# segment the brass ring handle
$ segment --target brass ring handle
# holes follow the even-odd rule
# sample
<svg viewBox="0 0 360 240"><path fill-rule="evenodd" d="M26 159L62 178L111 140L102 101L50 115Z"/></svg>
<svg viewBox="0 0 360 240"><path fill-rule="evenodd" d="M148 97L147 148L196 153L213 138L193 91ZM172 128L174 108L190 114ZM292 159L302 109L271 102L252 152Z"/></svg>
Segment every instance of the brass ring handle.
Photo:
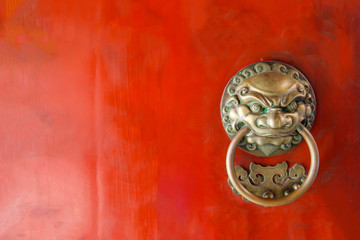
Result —
<svg viewBox="0 0 360 240"><path fill-rule="evenodd" d="M238 193L248 200L254 203L264 206L279 206L287 204L292 202L296 200L304 194L310 187L314 181L316 177L318 171L319 165L319 154L317 146L315 141L310 132L301 124L297 127L297 131L302 135L309 147L311 158L311 162L309 170L308 175L303 183L300 188L287 196L281 198L273 199L259 197L253 194L244 187L240 182L236 175L234 167L234 159L235 151L243 137L247 134L250 129L247 126L239 130L232 140L228 148L226 159L226 166L229 179L231 183Z"/></svg>

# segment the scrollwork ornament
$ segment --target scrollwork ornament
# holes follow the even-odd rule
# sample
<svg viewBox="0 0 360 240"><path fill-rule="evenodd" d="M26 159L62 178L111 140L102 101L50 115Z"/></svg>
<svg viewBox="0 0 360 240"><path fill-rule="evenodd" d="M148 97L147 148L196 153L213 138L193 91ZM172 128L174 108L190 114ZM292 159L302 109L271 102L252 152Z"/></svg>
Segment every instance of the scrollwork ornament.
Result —
<svg viewBox="0 0 360 240"><path fill-rule="evenodd" d="M246 139L239 147L248 152L257 156L276 156L290 151L302 142L302 138L297 136L296 127L301 123L309 130L312 128L316 112L316 105L315 96L310 84L304 75L299 71L293 67L285 63L273 61L265 61L252 64L242 69L231 78L224 91L221 103L221 111L224 128L231 139L243 126L247 126L252 130L246 135ZM241 121L242 125L238 125Z"/></svg>
<svg viewBox="0 0 360 240"><path fill-rule="evenodd" d="M280 63L274 63L272 66L272 70L278 72L285 74L287 73L287 68L284 64Z"/></svg>
<svg viewBox="0 0 360 240"><path fill-rule="evenodd" d="M255 69L249 68L245 68L247 69L242 70L242 73L245 78L248 78L256 74L254 70Z"/></svg>
<svg viewBox="0 0 360 240"><path fill-rule="evenodd" d="M259 63L254 66L254 69L257 74L265 72L271 71L271 66L269 64L262 62L263 63Z"/></svg>
<svg viewBox="0 0 360 240"><path fill-rule="evenodd" d="M263 166L256 164L252 162L249 166L249 173L244 169L240 166L235 166L235 172L242 185L244 185L246 189L257 196L264 197L264 193L271 192L274 198L280 198L286 196L292 192L297 190L301 185L306 177L306 172L304 167L299 164L295 164L292 168L288 169L288 165L285 161L274 166ZM235 194L239 195L233 187L229 181L227 181Z"/></svg>

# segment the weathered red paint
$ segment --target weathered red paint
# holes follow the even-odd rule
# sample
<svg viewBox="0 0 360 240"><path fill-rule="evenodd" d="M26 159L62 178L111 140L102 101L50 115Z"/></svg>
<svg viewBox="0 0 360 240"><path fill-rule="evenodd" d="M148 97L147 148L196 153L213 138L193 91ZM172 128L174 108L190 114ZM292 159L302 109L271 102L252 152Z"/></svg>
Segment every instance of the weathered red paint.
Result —
<svg viewBox="0 0 360 240"><path fill-rule="evenodd" d="M84 1L6 0L0 3L0 239L105 239L269 239L355 239L360 236L359 181L359 106L360 4L356 1L335 0L317 1L313 0L249 1L226 0L166 1L162 0L140 1L88 0ZM243 202L240 198L233 195L226 182L225 155L229 141L222 127L219 112L219 104L222 92L229 78L242 67L262 59L277 59L293 65L307 75L317 95L318 111L312 132L318 144L321 160L318 177L313 186L301 199L287 206L272 208L266 208ZM246 164L252 161L273 163L284 160L309 164L307 145L303 144L290 154L269 159L256 158L239 150L237 162Z"/></svg>

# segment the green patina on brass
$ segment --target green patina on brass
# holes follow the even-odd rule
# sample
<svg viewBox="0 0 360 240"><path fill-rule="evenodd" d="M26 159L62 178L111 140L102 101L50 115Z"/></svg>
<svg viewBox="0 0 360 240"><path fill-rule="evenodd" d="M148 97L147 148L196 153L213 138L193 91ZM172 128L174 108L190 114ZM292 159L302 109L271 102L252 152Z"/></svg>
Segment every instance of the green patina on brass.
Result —
<svg viewBox="0 0 360 240"><path fill-rule="evenodd" d="M243 184L248 191L255 195L265 198L280 198L286 196L299 189L302 184L305 180L306 176L305 168L299 164L295 164L292 168L288 169L288 164L285 162L280 163L275 166L262 166L258 164L251 162L249 166L249 174L245 169L240 166L235 166L235 173L241 184ZM233 191L236 195L240 195L233 186L229 180L228 182Z"/></svg>
<svg viewBox="0 0 360 240"><path fill-rule="evenodd" d="M224 127L230 138L234 137L238 130L247 125L251 130L245 137L239 147L248 152L257 156L276 156L287 152L291 150L302 141L301 136L295 131L301 122L306 128L310 130L313 124L315 118L316 106L315 96L310 84L303 74L293 67L284 63L271 61L264 61L247 66L232 77L226 87L224 91L221 103L221 114Z"/></svg>

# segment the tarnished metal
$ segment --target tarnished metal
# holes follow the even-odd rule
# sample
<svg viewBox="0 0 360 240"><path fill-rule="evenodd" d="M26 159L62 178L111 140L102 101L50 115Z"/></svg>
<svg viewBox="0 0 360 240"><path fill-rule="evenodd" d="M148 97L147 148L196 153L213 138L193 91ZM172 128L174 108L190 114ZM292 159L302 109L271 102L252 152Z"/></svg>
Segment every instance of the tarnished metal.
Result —
<svg viewBox="0 0 360 240"><path fill-rule="evenodd" d="M316 143L314 139L308 130L301 124L297 127L297 131L301 134L308 145L310 152L311 159L310 168L308 172L307 176L302 184L297 185L293 186L294 191L292 193L288 192L282 197L276 198L271 198L271 193L273 194L274 190L269 189L270 193L266 191L264 196L258 196L254 194L243 185L239 179L235 171L234 164L234 157L237 146L250 129L247 127L241 128L238 132L234 137L231 142L228 149L226 159L226 167L229 178L229 181L234 189L242 196L246 199L254 203L264 206L279 206L284 205L290 203L294 201L303 195L310 187L314 181L316 177L318 171L319 165L319 154ZM269 179L269 176L264 176L268 179Z"/></svg>
<svg viewBox="0 0 360 240"><path fill-rule="evenodd" d="M297 126L301 123L310 131L315 118L316 108L315 96L310 84L303 74L293 67L284 63L271 61L265 61L250 65L241 70L231 78L224 91L221 103L221 116L225 130L230 138L234 137L238 130L247 125L251 130L239 144L240 148L256 156L276 156L287 152L291 150L301 142L302 138L296 131Z"/></svg>
<svg viewBox="0 0 360 240"><path fill-rule="evenodd" d="M295 164L292 168L288 169L288 164L285 162L280 163L275 166L263 166L256 164L252 162L249 166L249 174L245 169L240 166L235 166L235 172L237 177L242 185L253 194L265 198L280 198L288 195L292 192L300 188L301 184L305 181L306 176L305 169L301 164ZM232 185L229 180L228 182L233 191L236 195L240 195Z"/></svg>
<svg viewBox="0 0 360 240"><path fill-rule="evenodd" d="M227 151L226 164L229 179L229 183L235 194L240 195L247 200L263 206L278 206L287 204L299 198L310 188L316 177L319 165L319 155L316 143L309 131L315 118L316 108L316 102L314 93L310 84L303 74L293 67L284 63L272 61L264 61L247 66L231 78L224 91L221 102L221 115L224 128L228 135L232 140ZM234 155L237 147L256 156L275 156L288 152L301 143L303 137L309 146L311 157L311 163L307 178L303 165L296 164L288 170L287 162L283 162L274 166L267 166L251 163L249 175L246 170L239 166L234 167Z"/></svg>

